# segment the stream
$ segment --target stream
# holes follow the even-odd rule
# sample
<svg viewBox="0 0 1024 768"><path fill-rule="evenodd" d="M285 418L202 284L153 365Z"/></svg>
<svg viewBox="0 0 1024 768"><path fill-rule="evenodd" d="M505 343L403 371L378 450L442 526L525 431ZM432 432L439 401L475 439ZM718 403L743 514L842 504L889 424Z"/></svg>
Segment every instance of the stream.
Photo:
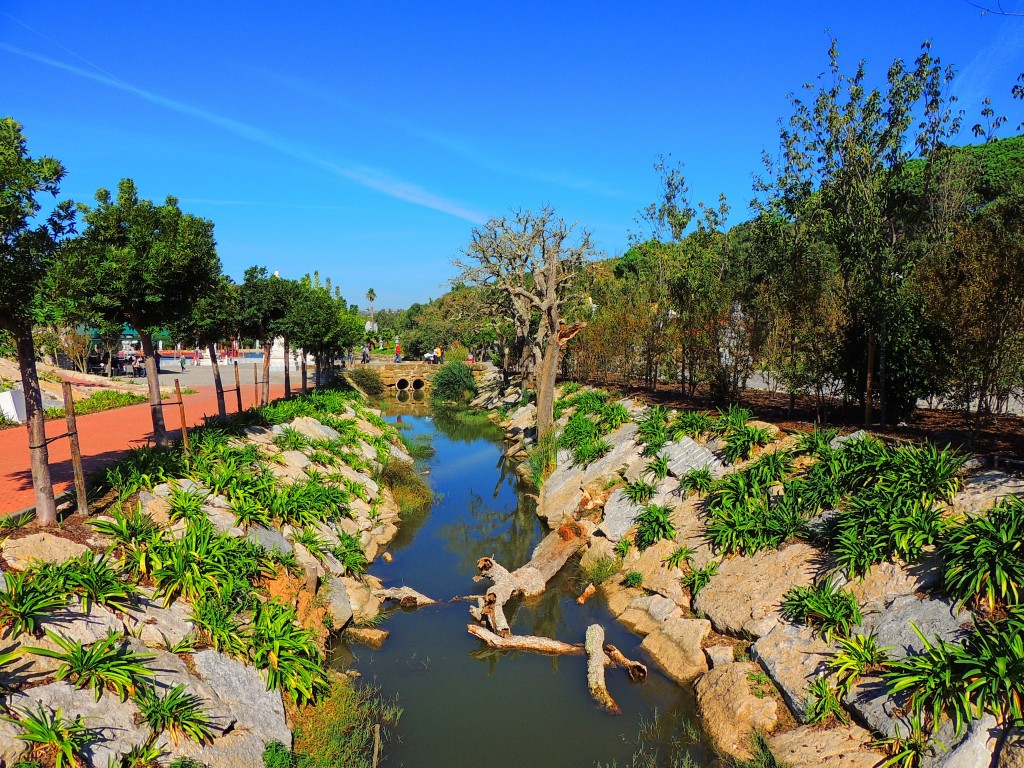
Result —
<svg viewBox="0 0 1024 768"><path fill-rule="evenodd" d="M542 635L578 644L590 623L603 624L609 641L651 668L646 684L632 684L621 670L608 670L608 687L624 713L616 717L599 710L586 689L586 656L555 657L491 650L467 633L469 602L449 600L458 595L482 594L489 582L473 583L477 558L489 554L513 570L529 560L533 547L546 533L510 464L503 459L502 431L495 426L417 405L388 402L385 417L413 436L428 435L436 455L417 464L436 493L433 505L420 518L405 518L398 536L389 547L394 562L376 561L369 571L389 586L409 586L440 602L437 606L393 613L382 625L391 635L378 652L360 645L338 645L331 654L334 667L356 669L386 697L396 697L404 713L385 750L385 765L409 768L510 768L656 765L713 766L712 751L697 728L693 694L662 676L638 648L640 639L617 624L598 596L579 607L574 600L580 591L573 560L549 583L547 592L537 600L508 606L512 633ZM641 739L647 755L659 754L656 763L633 759Z"/></svg>

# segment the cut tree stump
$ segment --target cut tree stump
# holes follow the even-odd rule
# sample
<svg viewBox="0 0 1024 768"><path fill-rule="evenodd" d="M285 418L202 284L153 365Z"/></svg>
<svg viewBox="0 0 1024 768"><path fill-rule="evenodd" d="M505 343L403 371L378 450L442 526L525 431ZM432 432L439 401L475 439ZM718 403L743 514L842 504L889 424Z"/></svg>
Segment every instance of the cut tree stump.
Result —
<svg viewBox="0 0 1024 768"><path fill-rule="evenodd" d="M514 596L534 597L544 593L547 583L565 564L570 558L584 547L595 527L588 521L568 521L544 538L536 547L530 561L516 570L511 572L492 557L481 557L477 562L479 574L473 580L489 579L494 583L478 601L478 605L470 610L475 619L485 624L493 631L505 637L511 633L503 606Z"/></svg>

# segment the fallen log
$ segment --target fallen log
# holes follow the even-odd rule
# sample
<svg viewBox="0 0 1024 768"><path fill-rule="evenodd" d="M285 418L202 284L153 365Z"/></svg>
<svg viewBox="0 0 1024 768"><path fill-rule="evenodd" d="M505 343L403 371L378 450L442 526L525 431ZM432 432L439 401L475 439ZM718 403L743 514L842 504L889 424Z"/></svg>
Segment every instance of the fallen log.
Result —
<svg viewBox="0 0 1024 768"><path fill-rule="evenodd" d="M472 616L498 634L510 635L509 624L504 612L504 605L514 596L534 597L543 593L549 580L564 566L568 559L581 550L586 543L593 530L593 523L569 521L545 537L535 548L530 561L516 570L511 572L492 557L482 557L477 560L478 574L473 580L489 579L494 583L471 611Z"/></svg>
<svg viewBox="0 0 1024 768"><path fill-rule="evenodd" d="M378 589L373 591L374 596L382 600L393 600L399 602L402 608L413 607L417 607L434 604L436 601L408 587L407 586L382 589Z"/></svg>
<svg viewBox="0 0 1024 768"><path fill-rule="evenodd" d="M595 700L604 710L614 714L620 714L621 710L607 689L605 678L605 667L609 665L611 661L604 651L604 630L599 624L592 624L587 628L585 640L585 648L588 656L587 667L587 677L588 689Z"/></svg>
<svg viewBox="0 0 1024 768"><path fill-rule="evenodd" d="M605 644L604 650L613 666L625 669L632 681L642 683L646 681L648 674L648 670L644 664L628 659L616 646L609 644Z"/></svg>
<svg viewBox="0 0 1024 768"><path fill-rule="evenodd" d="M585 651L583 645L567 643L549 638L534 636L499 635L482 626L469 624L466 629L473 635L484 642L489 646L501 650L519 650L551 655L583 655Z"/></svg>

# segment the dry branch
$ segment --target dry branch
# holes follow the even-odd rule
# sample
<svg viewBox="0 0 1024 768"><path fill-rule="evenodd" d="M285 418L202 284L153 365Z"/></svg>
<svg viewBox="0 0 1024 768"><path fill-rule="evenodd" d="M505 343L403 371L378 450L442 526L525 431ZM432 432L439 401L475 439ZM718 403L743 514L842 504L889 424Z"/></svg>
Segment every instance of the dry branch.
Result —
<svg viewBox="0 0 1024 768"><path fill-rule="evenodd" d="M593 624L586 629L585 648L588 656L587 669L587 676L588 688L595 701L605 710L613 714L620 714L621 710L607 689L605 679L605 667L611 663L604 650L604 630L599 624Z"/></svg>
<svg viewBox="0 0 1024 768"><path fill-rule="evenodd" d="M473 635L484 642L489 646L501 650L518 650L553 655L582 655L585 648L581 645L567 643L549 638L534 636L499 635L479 625L469 624L466 629Z"/></svg>

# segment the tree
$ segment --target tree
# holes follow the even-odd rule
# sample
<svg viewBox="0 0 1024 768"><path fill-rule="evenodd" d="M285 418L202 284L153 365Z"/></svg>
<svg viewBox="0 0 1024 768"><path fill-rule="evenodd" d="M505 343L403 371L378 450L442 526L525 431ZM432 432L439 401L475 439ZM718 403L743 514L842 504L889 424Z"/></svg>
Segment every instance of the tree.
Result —
<svg viewBox="0 0 1024 768"><path fill-rule="evenodd" d="M191 305L190 312L171 327L172 336L179 340L187 340L197 347L206 346L207 348L214 378L218 403L218 411L221 418L227 418L227 412L217 352L217 344L231 336L237 326L238 298L238 289L226 275L219 275L208 293L200 298Z"/></svg>
<svg viewBox="0 0 1024 768"><path fill-rule="evenodd" d="M158 329L176 323L189 314L191 307L216 285L221 269L211 221L181 211L176 198L168 196L162 206L139 198L135 182L126 178L119 181L116 199L105 189L97 190L95 207L79 206L87 226L81 237L71 244L64 280L80 298L108 321L126 323L138 332L146 362L149 397L155 441L162 446L169 442L164 423L157 365L153 337Z"/></svg>
<svg viewBox="0 0 1024 768"><path fill-rule="evenodd" d="M374 288L369 288L366 293L366 298L368 302L371 316L371 327L375 332L376 328L374 314L374 310L373 303L376 298L376 294Z"/></svg>
<svg viewBox="0 0 1024 768"><path fill-rule="evenodd" d="M270 383L270 359L274 336L287 313L286 281L276 275L270 275L265 267L253 267L247 268L239 291L238 316L241 334L255 338L261 342L263 354L263 376L261 392L261 405L266 405L269 401Z"/></svg>
<svg viewBox="0 0 1024 768"><path fill-rule="evenodd" d="M550 206L544 206L536 213L520 210L509 216L492 219L471 233L471 240L464 253L466 260L455 260L462 271L460 281L470 285L493 287L510 305L517 334L525 346L524 360L531 360L530 371L536 370L538 440L553 430L554 391L562 347L566 339L561 335L563 312L583 297L578 290L584 264L596 255L589 231L583 229L572 242L574 226L567 225ZM538 314L538 323L532 323L534 313Z"/></svg>
<svg viewBox="0 0 1024 768"><path fill-rule="evenodd" d="M75 210L70 202L59 203L42 221L38 217L43 205L36 198L46 193L56 197L65 172L60 162L51 157L31 158L21 124L8 117L0 120L0 277L0 330L10 333L15 341L26 405L26 421L37 519L42 526L56 523L56 508L49 470L42 398L37 375L32 330L41 285L54 264L60 239L73 228Z"/></svg>

